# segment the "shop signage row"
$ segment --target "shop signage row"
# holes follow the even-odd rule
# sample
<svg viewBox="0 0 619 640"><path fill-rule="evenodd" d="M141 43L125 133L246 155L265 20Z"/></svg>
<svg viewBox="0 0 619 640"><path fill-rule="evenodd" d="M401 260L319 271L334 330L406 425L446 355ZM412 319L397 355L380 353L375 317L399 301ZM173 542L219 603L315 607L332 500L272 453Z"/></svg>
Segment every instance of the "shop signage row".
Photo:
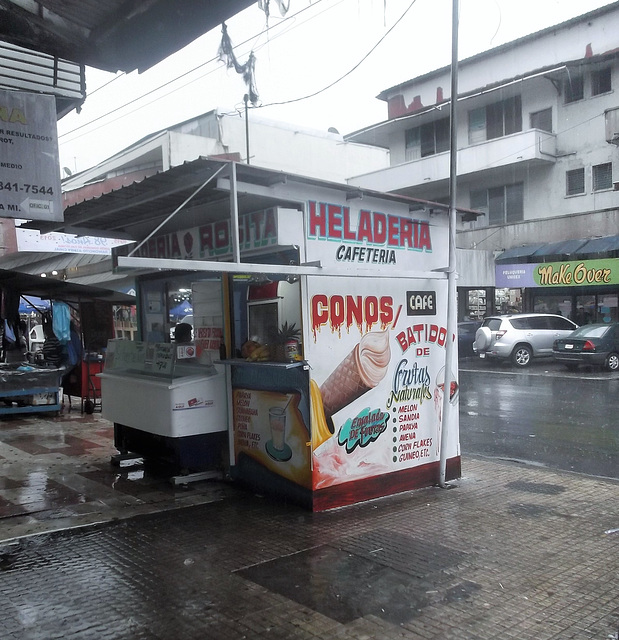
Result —
<svg viewBox="0 0 619 640"><path fill-rule="evenodd" d="M619 258L606 259L527 264L502 264L495 267L496 286L504 288L535 287L546 288L557 287L619 285Z"/></svg>
<svg viewBox="0 0 619 640"><path fill-rule="evenodd" d="M306 208L306 223L303 231L303 217L298 210L274 208L239 215L239 246L242 254L270 251L276 246L299 245L302 232L306 238L306 259L320 261L323 266L354 264L371 268L418 269L421 263L426 271L447 267L447 252L443 250L447 236L447 227L421 219L411 218L405 206L389 211L378 211L372 208L353 208L345 205L308 200ZM229 219L222 219L188 229L153 237L135 252L136 257L196 260L226 260L232 256L232 233Z"/></svg>

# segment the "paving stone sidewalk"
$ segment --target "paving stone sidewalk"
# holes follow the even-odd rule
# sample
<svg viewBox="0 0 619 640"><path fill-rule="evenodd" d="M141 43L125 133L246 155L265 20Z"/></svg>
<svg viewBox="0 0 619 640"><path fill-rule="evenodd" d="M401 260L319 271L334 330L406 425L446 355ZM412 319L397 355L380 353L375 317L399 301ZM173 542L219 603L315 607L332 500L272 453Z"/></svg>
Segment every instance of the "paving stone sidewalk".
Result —
<svg viewBox="0 0 619 640"><path fill-rule="evenodd" d="M22 538L0 545L0 607L2 640L46 639L182 640L265 638L288 639L549 640L616 639L619 628L619 482L503 462L464 458L463 477L452 490L429 488L318 515L241 491L228 492L224 500L100 525Z"/></svg>

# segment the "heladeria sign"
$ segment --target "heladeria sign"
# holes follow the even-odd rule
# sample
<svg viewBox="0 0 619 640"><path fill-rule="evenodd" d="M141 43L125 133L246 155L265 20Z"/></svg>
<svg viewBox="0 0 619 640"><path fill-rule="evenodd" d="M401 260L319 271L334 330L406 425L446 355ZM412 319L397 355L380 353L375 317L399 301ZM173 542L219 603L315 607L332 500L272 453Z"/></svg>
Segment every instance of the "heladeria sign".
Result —
<svg viewBox="0 0 619 640"><path fill-rule="evenodd" d="M34 220L59 221L63 219L59 165L55 100L53 96L39 95L16 91L0 90L0 217L21 218Z"/></svg>

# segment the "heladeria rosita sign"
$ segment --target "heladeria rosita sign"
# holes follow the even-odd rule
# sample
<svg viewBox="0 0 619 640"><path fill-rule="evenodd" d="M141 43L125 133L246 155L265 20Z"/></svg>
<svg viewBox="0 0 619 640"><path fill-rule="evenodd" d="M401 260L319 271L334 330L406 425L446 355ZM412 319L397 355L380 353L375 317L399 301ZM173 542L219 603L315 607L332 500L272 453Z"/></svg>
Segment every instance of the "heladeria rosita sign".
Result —
<svg viewBox="0 0 619 640"><path fill-rule="evenodd" d="M308 281L312 341L307 346L308 359L312 364L310 386L314 493L325 489L325 498L331 506L428 484L428 478L437 471L440 454L446 347L449 338L446 328L447 285L444 280L372 279L371 285L364 279L311 277ZM456 421L447 441L447 458L459 457L458 431ZM458 385L455 381L449 391L452 404L457 405ZM328 495L338 486L350 495Z"/></svg>

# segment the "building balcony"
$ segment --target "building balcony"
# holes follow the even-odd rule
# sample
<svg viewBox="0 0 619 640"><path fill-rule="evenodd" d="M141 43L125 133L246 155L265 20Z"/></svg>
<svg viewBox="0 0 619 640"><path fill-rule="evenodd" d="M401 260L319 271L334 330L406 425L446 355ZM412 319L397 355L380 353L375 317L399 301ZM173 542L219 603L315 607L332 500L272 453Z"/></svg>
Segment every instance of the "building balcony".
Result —
<svg viewBox="0 0 619 640"><path fill-rule="evenodd" d="M551 164L556 161L556 139L554 135L536 128L461 148L458 152L457 171L459 178L473 179L480 174L515 166L528 167ZM430 187L436 192L437 183L449 180L450 160L449 153L445 152L407 162L374 172L351 178L348 182L352 185L385 192L398 192L415 187Z"/></svg>

